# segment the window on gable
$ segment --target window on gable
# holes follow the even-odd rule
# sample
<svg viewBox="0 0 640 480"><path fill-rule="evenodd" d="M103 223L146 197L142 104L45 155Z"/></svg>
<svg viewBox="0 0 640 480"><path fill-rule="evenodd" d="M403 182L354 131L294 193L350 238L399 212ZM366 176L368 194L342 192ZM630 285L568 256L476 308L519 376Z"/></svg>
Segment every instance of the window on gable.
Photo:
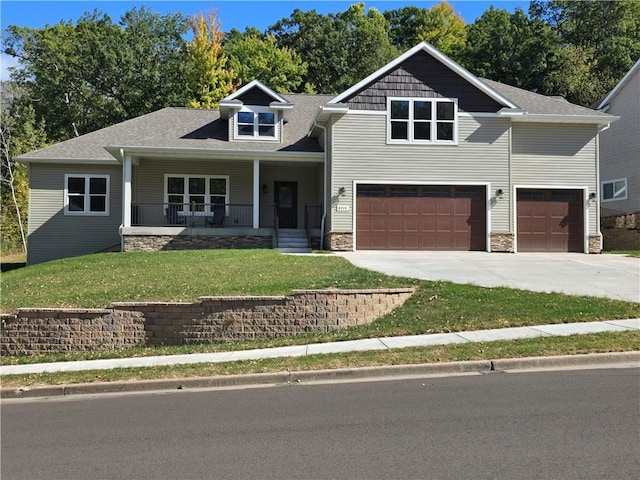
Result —
<svg viewBox="0 0 640 480"><path fill-rule="evenodd" d="M235 137L245 139L277 139L277 131L278 121L276 113L268 110L267 108L254 107L243 109L236 114L236 120Z"/></svg>
<svg viewBox="0 0 640 480"><path fill-rule="evenodd" d="M627 199L627 178L603 182L602 182L601 186L601 190L602 200L605 201L623 200Z"/></svg>
<svg viewBox="0 0 640 480"><path fill-rule="evenodd" d="M457 131L457 105L454 100L446 99L397 99L391 98L388 105L388 142L393 143L456 143Z"/></svg>
<svg viewBox="0 0 640 480"><path fill-rule="evenodd" d="M65 215L108 215L109 197L109 175L101 175L67 174L65 177L65 200L64 211Z"/></svg>

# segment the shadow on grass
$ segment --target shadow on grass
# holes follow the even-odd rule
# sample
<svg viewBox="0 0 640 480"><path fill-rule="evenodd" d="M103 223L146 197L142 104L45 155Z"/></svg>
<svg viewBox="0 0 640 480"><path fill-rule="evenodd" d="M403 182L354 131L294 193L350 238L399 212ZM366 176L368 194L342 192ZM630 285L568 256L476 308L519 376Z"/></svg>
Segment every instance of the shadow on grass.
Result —
<svg viewBox="0 0 640 480"><path fill-rule="evenodd" d="M5 263L0 263L0 271L2 272L6 272L17 269L22 268L26 266L26 262L7 262Z"/></svg>

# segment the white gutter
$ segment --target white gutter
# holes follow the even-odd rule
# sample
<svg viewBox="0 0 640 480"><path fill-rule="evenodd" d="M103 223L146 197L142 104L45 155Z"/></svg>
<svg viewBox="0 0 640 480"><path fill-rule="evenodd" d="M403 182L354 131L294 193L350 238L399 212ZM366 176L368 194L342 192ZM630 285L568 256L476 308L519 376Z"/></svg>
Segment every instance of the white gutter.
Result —
<svg viewBox="0 0 640 480"><path fill-rule="evenodd" d="M528 122L561 123L570 123L593 124L606 125L618 120L620 117L609 115L572 115L550 114L532 114L527 112L523 115L511 116L512 122Z"/></svg>
<svg viewBox="0 0 640 480"><path fill-rule="evenodd" d="M138 158L165 156L174 158L177 155L190 156L194 158L202 158L211 160L215 156L253 161L257 155L263 160L285 160L289 158L299 161L316 161L321 156L321 152L307 152L251 150L224 150L201 148L150 147L140 146L124 146L113 145L104 147L107 151L117 159L121 148L128 154L134 154Z"/></svg>

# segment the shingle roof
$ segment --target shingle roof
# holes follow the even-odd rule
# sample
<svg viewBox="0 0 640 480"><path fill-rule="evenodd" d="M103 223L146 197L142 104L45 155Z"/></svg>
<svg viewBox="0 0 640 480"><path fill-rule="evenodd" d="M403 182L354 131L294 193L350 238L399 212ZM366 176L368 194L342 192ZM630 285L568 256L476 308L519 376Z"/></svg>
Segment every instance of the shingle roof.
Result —
<svg viewBox="0 0 640 480"><path fill-rule="evenodd" d="M126 147L171 148L223 150L239 152L247 151L280 152L322 152L316 139L307 136L310 124L320 106L326 103L332 96L326 95L289 94L283 96L294 105L290 117L284 128L284 142L252 141L228 141L228 122L221 119L219 110L194 109L179 107L169 107L20 156L18 159L25 161L42 159L61 160L115 160L104 148L109 146Z"/></svg>
<svg viewBox="0 0 640 480"><path fill-rule="evenodd" d="M552 115L585 115L592 116L603 115L588 108L573 104L562 98L546 96L491 80L481 78L480 80L515 104L520 108L527 111L529 114Z"/></svg>

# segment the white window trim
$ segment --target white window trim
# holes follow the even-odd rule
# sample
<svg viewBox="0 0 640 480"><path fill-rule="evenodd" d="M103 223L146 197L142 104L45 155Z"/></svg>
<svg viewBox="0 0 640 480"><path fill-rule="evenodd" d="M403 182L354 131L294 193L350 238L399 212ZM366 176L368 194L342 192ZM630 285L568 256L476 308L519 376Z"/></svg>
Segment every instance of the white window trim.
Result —
<svg viewBox="0 0 640 480"><path fill-rule="evenodd" d="M268 107L260 106L244 106L243 108L237 111L234 115L234 140L261 141L275 141L279 140L280 134L280 120L279 112ZM274 114L275 121L274 136L259 136L258 113L270 113ZM252 112L254 115L254 136L242 135L238 134L238 113Z"/></svg>
<svg viewBox="0 0 640 480"><path fill-rule="evenodd" d="M604 202L610 202L626 200L628 199L628 181L626 177L624 178L620 178L611 180L603 181L601 183L601 200L604 204ZM614 188L616 182L624 182L624 188L625 194L621 197L614 197L606 199L604 197L604 187L609 184L613 184ZM615 196L615 191L614 194Z"/></svg>
<svg viewBox="0 0 640 480"><path fill-rule="evenodd" d="M412 144L429 145L458 145L458 125L459 121L458 100L454 98L436 97L387 97L387 109L386 113L387 117L387 144L402 145ZM432 102L432 119L430 120L431 126L431 140L414 140L412 127L413 123L413 108L410 108L410 113L408 121L409 125L409 139L405 140L401 139L391 139L391 101L407 101L411 102L418 101L427 101ZM437 140L437 103L446 102L454 104L453 135L453 140Z"/></svg>
<svg viewBox="0 0 640 480"><path fill-rule="evenodd" d="M110 175L106 174L90 174L85 173L81 174L65 174L64 187L64 215L77 216L109 216L110 194ZM83 178L85 181L85 191L84 195L85 199L84 204L85 207L83 211L73 211L69 209L69 201L68 182L69 178ZM91 178L102 178L106 179L105 211L103 212L90 211L90 197L91 195L89 189Z"/></svg>
<svg viewBox="0 0 640 480"><path fill-rule="evenodd" d="M226 213L228 216L228 210L230 187L230 175L213 175L191 174L165 174L164 179L164 203L165 205L169 204L168 182L168 178L183 178L185 188L183 197L189 197L187 179L192 178L205 178L205 192L204 194L205 200L211 196L209 179L224 179L226 186L225 199ZM211 209L211 205L209 202L205 202L205 210L202 212L193 212L185 211L185 213L178 212L178 215L185 214L192 214L196 216L201 215L205 216L212 214ZM189 203L184 201L183 205L187 205Z"/></svg>

